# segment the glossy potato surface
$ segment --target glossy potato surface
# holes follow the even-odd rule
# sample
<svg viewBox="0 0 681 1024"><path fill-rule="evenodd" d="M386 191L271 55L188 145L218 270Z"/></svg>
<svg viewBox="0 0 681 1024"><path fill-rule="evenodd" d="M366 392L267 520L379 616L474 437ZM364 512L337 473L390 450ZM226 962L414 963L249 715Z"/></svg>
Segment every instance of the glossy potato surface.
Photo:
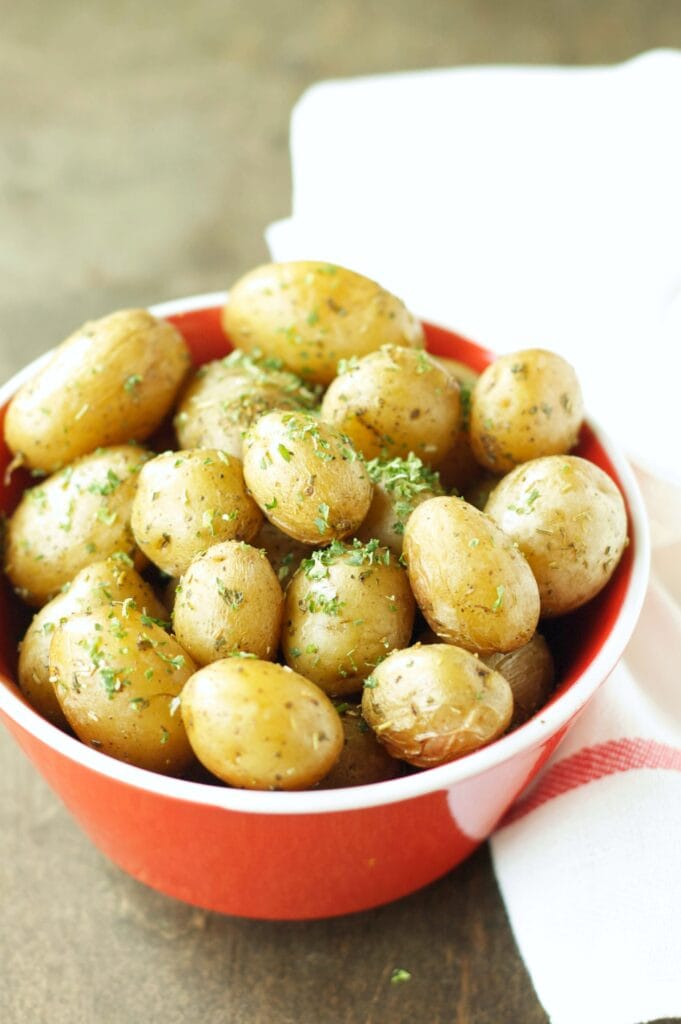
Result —
<svg viewBox="0 0 681 1024"><path fill-rule="evenodd" d="M542 634L536 633L529 643L509 653L497 653L484 656L483 659L488 666L503 675L511 687L514 700L514 707L511 728L515 728L525 722L546 703L553 687L555 676L554 661L549 647Z"/></svg>
<svg viewBox="0 0 681 1024"><path fill-rule="evenodd" d="M5 423L5 438L11 450L22 455L26 466L51 472L98 448L147 439L159 426L169 412L190 366L189 350L180 333L170 324L154 317L145 310L123 310L84 325L57 348L37 374L21 387L10 404Z"/></svg>
<svg viewBox="0 0 681 1024"><path fill-rule="evenodd" d="M339 715L324 693L310 681L285 667L252 659L233 658L215 662L196 673L185 687L182 697L182 716L192 745L199 759L209 771L232 786L253 789L297 790L309 787L320 781L331 769L340 755L343 745L343 731Z"/></svg>
<svg viewBox="0 0 681 1024"><path fill-rule="evenodd" d="M266 264L253 270L233 285L223 313L223 327L235 346L246 351L258 349L267 355L277 357L303 379L326 385L336 376L338 361L371 352L386 343L404 346L422 347L424 342L422 326L409 312L401 301L373 281L343 267L312 261Z"/></svg>

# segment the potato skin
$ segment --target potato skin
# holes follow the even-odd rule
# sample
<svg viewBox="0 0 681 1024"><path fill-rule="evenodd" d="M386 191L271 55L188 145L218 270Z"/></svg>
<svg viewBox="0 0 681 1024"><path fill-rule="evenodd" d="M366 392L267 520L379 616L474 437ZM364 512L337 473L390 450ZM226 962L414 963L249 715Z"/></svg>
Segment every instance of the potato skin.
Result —
<svg viewBox="0 0 681 1024"><path fill-rule="evenodd" d="M267 355L278 357L303 379L326 385L335 377L339 360L369 353L385 343L416 347L423 347L423 329L400 300L369 279L342 267L310 261L265 264L248 273L233 285L222 318L224 329L236 347L248 351L258 348Z"/></svg>
<svg viewBox="0 0 681 1024"><path fill-rule="evenodd" d="M213 546L193 561L177 587L173 615L173 624L178 639L198 664L203 665L225 658L230 652L248 652L262 659L274 659L279 645L283 613L283 596L280 584L264 552L241 542L227 541Z"/></svg>
<svg viewBox="0 0 681 1024"><path fill-rule="evenodd" d="M145 624L141 613L131 608L112 618L110 608L99 608L90 613L71 616L55 630L50 650L50 673L59 700L66 717L77 736L89 746L118 759L145 769L166 774L181 774L194 760L179 712L173 702L196 667L174 638L154 624Z"/></svg>
<svg viewBox="0 0 681 1024"><path fill-rule="evenodd" d="M282 648L286 662L329 693L347 695L361 690L363 680L389 651L409 643L413 627L415 605L406 574L393 555L375 541L365 546L356 541L351 547L337 542L326 549L318 551L301 565L286 591Z"/></svg>
<svg viewBox="0 0 681 1024"><path fill-rule="evenodd" d="M521 465L504 477L489 497L485 511L518 546L529 562L539 587L542 616L554 617L574 610L593 598L609 581L627 544L627 516L621 493L610 477L594 464L577 456L549 456Z"/></svg>
<svg viewBox="0 0 681 1024"><path fill-rule="evenodd" d="M367 515L357 532L357 537L365 543L375 538L399 557L402 552L404 528L411 513L417 505L430 498L442 494L443 490L438 472L431 470L411 451L406 459L396 458L389 461L374 459L367 463L367 470L374 485L372 502Z"/></svg>
<svg viewBox="0 0 681 1024"><path fill-rule="evenodd" d="M304 413L275 411L260 418L246 434L244 452L244 476L251 494L268 519L283 532L304 544L319 545L353 534L367 514L371 501L373 486L363 463L347 438L333 428Z"/></svg>
<svg viewBox="0 0 681 1024"><path fill-rule="evenodd" d="M358 450L368 459L406 457L412 451L427 464L436 466L454 445L458 434L461 414L459 383L423 352L391 345L383 345L379 350L355 361L331 383L325 394L321 408L321 418L349 436Z"/></svg>
<svg viewBox="0 0 681 1024"><path fill-rule="evenodd" d="M298 790L313 786L329 772L340 755L343 744L343 732L339 715L324 693L310 681L282 666L257 660L234 658L215 662L196 673L185 687L182 697L182 714L189 738L198 758L209 771L233 786L250 789Z"/></svg>
<svg viewBox="0 0 681 1024"><path fill-rule="evenodd" d="M287 586L303 559L308 558L312 551L311 546L302 544L284 533L266 519L265 519L257 535L253 541L253 546L264 550L283 588Z"/></svg>
<svg viewBox="0 0 681 1024"><path fill-rule="evenodd" d="M454 760L491 742L505 731L511 719L513 704L511 688L503 676L483 664L481 660L461 648L446 644L418 645L395 652L379 665L365 685L362 701L362 715L390 754L418 767L431 767Z"/></svg>
<svg viewBox="0 0 681 1024"><path fill-rule="evenodd" d="M152 589L132 567L132 561L126 556L121 555L88 565L73 580L66 591L58 595L35 615L20 645L18 668L18 680L20 688L34 708L56 726L65 727L67 723L53 687L49 680L49 651L55 628L72 615L88 612L100 607L120 608L124 601L155 619L167 620L166 608L159 602Z"/></svg>
<svg viewBox="0 0 681 1024"><path fill-rule="evenodd" d="M46 365L17 392L9 406L5 423L5 438L11 450L22 455L26 466L52 472L97 448L144 440L155 431L169 412L190 365L189 351L183 338L171 324L157 319L144 310L121 310L94 322L86 323L58 347Z"/></svg>
<svg viewBox="0 0 681 1024"><path fill-rule="evenodd" d="M354 705L341 704L336 706L344 732L344 745L339 759L329 773L319 784L320 789L344 788L377 783L394 778L401 774L401 765L378 741L374 733L363 719L359 707Z"/></svg>
<svg viewBox="0 0 681 1024"><path fill-rule="evenodd" d="M539 615L539 592L529 565L510 540L488 516L456 497L437 497L421 504L412 514L405 529L404 550L410 583L418 604L429 625L441 639L479 654L512 650L528 642L535 631Z"/></svg>
<svg viewBox="0 0 681 1024"><path fill-rule="evenodd" d="M549 646L541 634L535 633L529 643L509 653L497 653L484 656L482 660L491 668L503 675L511 687L514 700L514 709L510 727L514 729L529 719L545 704L554 685L555 675L554 663Z"/></svg>
<svg viewBox="0 0 681 1024"><path fill-rule="evenodd" d="M141 468L151 455L137 446L120 446L96 452L80 459L25 492L7 526L5 571L20 597L32 606L40 607L53 597L84 567L118 552L139 558L130 523L131 508Z"/></svg>
<svg viewBox="0 0 681 1024"><path fill-rule="evenodd" d="M499 357L482 373L473 390L471 401L470 434L473 453L480 464L494 473L505 473L519 464L538 457L567 452L576 444L583 417L583 401L579 382L573 367L557 354L541 349L529 349Z"/></svg>
<svg viewBox="0 0 681 1024"><path fill-rule="evenodd" d="M198 449L179 452L166 452L149 461L142 469L132 509L131 523L136 542L145 555L165 572L173 576L182 575L196 556L218 542L232 539L250 541L257 533L262 522L262 514L246 489L241 462L236 457L215 449Z"/></svg>

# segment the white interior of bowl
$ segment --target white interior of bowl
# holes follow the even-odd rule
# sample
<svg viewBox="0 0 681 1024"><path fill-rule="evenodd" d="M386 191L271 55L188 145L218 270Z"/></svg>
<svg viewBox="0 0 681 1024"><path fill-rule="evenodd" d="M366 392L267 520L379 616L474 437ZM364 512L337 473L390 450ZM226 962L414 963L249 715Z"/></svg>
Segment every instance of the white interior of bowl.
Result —
<svg viewBox="0 0 681 1024"><path fill-rule="evenodd" d="M258 792L233 789L169 778L128 765L95 751L48 723L4 684L0 686L0 708L23 729L64 756L88 769L138 788L164 796L241 812L263 814L300 814L339 812L393 803L448 788L460 781L482 773L512 758L519 753L539 746L552 736L582 708L618 662L634 629L644 599L649 572L650 548L647 518L641 495L632 471L620 449L599 426L589 419L589 425L614 466L628 504L635 550L628 589L615 625L590 665L568 690L523 726L492 744L458 761L397 779L355 788L297 792ZM158 304L149 308L154 315L164 317L221 305L225 302L226 292L217 292ZM0 406L4 405L23 382L35 373L48 357L49 353L25 368L0 389Z"/></svg>

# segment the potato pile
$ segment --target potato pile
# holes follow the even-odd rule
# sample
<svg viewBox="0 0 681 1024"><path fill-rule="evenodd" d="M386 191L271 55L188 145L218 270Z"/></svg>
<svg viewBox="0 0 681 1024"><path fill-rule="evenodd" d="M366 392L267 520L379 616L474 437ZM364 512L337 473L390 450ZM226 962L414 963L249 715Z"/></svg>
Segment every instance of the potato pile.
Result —
<svg viewBox="0 0 681 1024"><path fill-rule="evenodd" d="M538 627L541 618L562 615L589 601L608 583L627 543L625 503L613 481L592 463L571 454L582 423L582 396L573 368L553 352L531 349L500 358L476 379L470 368L426 353L423 330L401 301L373 282L342 267L308 261L259 267L234 285L222 321L236 351L197 369L179 331L142 310L120 311L76 331L17 393L8 408L4 437L15 458L37 477L7 523L5 571L18 596L37 611L20 646L19 685L38 712L101 752L148 770L195 778L196 762L231 787L289 790L369 784L462 757L529 719L546 700L555 682L552 654ZM177 445L168 451L153 438L171 422Z"/></svg>

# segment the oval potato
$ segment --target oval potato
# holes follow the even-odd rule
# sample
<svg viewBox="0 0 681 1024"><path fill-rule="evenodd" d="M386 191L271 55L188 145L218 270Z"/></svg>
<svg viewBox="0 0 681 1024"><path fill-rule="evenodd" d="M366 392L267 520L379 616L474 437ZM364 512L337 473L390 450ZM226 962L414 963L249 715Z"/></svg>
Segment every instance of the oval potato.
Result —
<svg viewBox="0 0 681 1024"><path fill-rule="evenodd" d="M529 643L509 653L499 653L483 656L484 662L491 668L503 675L511 687L514 700L514 710L510 726L511 730L522 724L535 714L547 701L554 683L555 676L554 663L549 646L541 634L536 633Z"/></svg>
<svg viewBox="0 0 681 1024"><path fill-rule="evenodd" d="M374 485L372 502L367 515L356 534L359 539L366 542L374 538L398 556L402 553L404 528L411 513L417 505L430 498L444 493L438 472L433 471L411 452L406 459L396 458L389 461L374 459L367 463L367 470Z"/></svg>
<svg viewBox="0 0 681 1024"><path fill-rule="evenodd" d="M385 747L379 743L374 733L363 719L359 706L342 703L336 705L344 732L344 745L339 759L329 773L319 784L319 788L326 789L343 788L373 784L394 778L401 774L401 763L389 754Z"/></svg>

